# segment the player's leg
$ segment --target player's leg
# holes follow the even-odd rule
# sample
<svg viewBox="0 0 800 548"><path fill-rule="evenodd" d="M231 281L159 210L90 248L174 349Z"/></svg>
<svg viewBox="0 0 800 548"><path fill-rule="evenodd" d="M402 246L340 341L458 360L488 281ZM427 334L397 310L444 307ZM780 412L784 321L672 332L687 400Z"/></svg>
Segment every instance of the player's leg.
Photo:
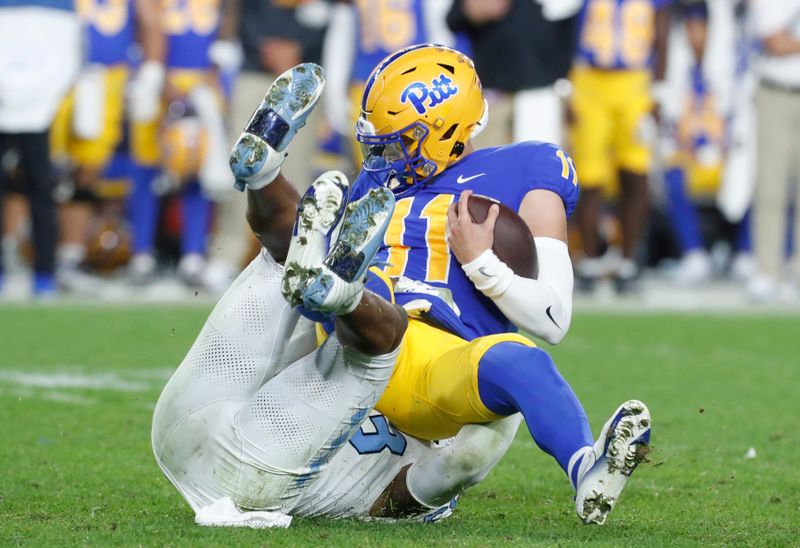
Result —
<svg viewBox="0 0 800 548"><path fill-rule="evenodd" d="M202 277L205 266L206 241L209 232L212 207L210 200L205 196L198 181L192 180L184 187L181 194L181 217L182 221L181 244L181 257L178 267L178 273L184 282L191 286L198 286L202 284Z"/></svg>
<svg viewBox="0 0 800 548"><path fill-rule="evenodd" d="M490 423L465 425L449 443L426 455L402 470L375 502L370 512L370 516L399 518L410 515L416 515L444 505L464 491L482 481L500 460L509 448L517 431L523 416L516 414Z"/></svg>
<svg viewBox="0 0 800 548"><path fill-rule="evenodd" d="M419 321L412 320L392 381L376 407L403 431L423 439L443 439L455 435L465 424L488 423L519 412L523 415L533 438L541 449L553 456L568 476L573 487L579 487L597 462L606 462L606 435L619 455L628 455L647 443L649 436L649 417L643 404L636 402L624 408L625 420L617 432L616 423L612 433L605 432L598 443L593 439L585 412L570 386L561 375L549 355L520 335L506 334L481 337L469 342ZM584 488L585 493L597 490L606 501L612 501L604 508L607 514L620 491L604 491L593 484L592 489ZM615 460L612 465L624 468L628 475L637 463ZM606 515L588 517L582 514L584 520L602 521ZM624 483L614 480L609 484L620 490Z"/></svg>
<svg viewBox="0 0 800 548"><path fill-rule="evenodd" d="M620 195L619 200L619 213L622 229L622 245L623 259L618 266L615 275L615 285L618 292L623 293L634 292L638 290L637 282L639 271L636 255L643 236L650 204L647 174L650 168L651 154L650 147L655 135L654 124L652 117L653 102L649 94L649 75L645 72L632 71L620 75L620 85L616 108L618 120L614 144L617 150L619 169Z"/></svg>
<svg viewBox="0 0 800 548"><path fill-rule="evenodd" d="M284 370L260 389L238 414L236 425L242 444L243 466L236 484L234 502L242 509L277 509L289 513L303 489L319 475L329 461L359 427L385 388L396 360L396 351L378 356L370 356L342 346L336 336L331 336L318 350ZM271 477L265 479L264 468L270 471Z"/></svg>
<svg viewBox="0 0 800 548"><path fill-rule="evenodd" d="M523 414L533 439L541 449L555 458L576 490L576 510L584 523L603 523L618 499L627 479L639 463L647 457L650 432L650 418L648 408L642 403L633 399L618 408L603 428L597 441L593 440L586 415L576 396L547 353L538 348L512 342L502 342L488 349L479 361L477 386L480 400L490 411L502 416L518 412Z"/></svg>
<svg viewBox="0 0 800 548"><path fill-rule="evenodd" d="M602 254L605 246L600 233L600 223L605 202L604 192L609 186L613 177L612 160L609 155L613 129L613 115L610 111L608 95L614 92L608 81L609 74L596 72L586 68L575 68L571 75L574 91L569 107L568 116L570 127L571 154L579 170L581 197L574 215L583 248L583 257L575 264L577 288L589 291L593 289L597 280L606 274L607 266Z"/></svg>
<svg viewBox="0 0 800 548"><path fill-rule="evenodd" d="M56 210L53 194L54 183L50 161L49 138L47 132L34 132L20 135L20 164L27 176L25 188L30 203L33 232L33 241L35 249L34 266L34 294L44 297L52 295L55 291L55 254L57 237Z"/></svg>
<svg viewBox="0 0 800 548"><path fill-rule="evenodd" d="M324 76L321 68L313 64L301 64L282 74L270 85L262 102L258 105L233 148L230 159L230 166L236 180L236 188L247 191L248 206L247 219L252 229L263 245L278 262L285 261L300 196L293 186L280 172L288 148L293 138L302 127L319 100L324 83Z"/></svg>
<svg viewBox="0 0 800 548"><path fill-rule="evenodd" d="M156 265L154 254L154 249L159 207L159 198L153 191L153 183L158 173L158 163L160 159L158 137L159 119L147 122L133 121L131 125L131 153L132 159L130 172L131 182L131 190L128 200L129 217L132 227L132 257L129 269L131 281L135 283L146 283L154 276Z"/></svg>
<svg viewBox="0 0 800 548"><path fill-rule="evenodd" d="M349 204L340 225L335 208L344 190L337 191L336 187L315 189L317 183L329 176L335 180L346 182L344 175L330 171L315 182L301 201L287 258L283 289L284 295L293 306L303 306L304 311L322 315L318 319L332 316L337 335L344 346L371 355L378 355L392 351L400 345L407 325L407 316L402 308L392 303L390 282L377 278L376 292L365 289L371 260L380 247L394 208L394 196L387 188L374 188L358 200ZM326 257L329 239L333 230L338 224L339 232Z"/></svg>

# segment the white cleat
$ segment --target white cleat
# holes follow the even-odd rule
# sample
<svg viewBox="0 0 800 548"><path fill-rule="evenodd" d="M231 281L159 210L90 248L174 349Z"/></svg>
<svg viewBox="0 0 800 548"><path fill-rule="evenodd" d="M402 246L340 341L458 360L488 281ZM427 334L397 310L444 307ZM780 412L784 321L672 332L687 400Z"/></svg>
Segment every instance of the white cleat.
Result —
<svg viewBox="0 0 800 548"><path fill-rule="evenodd" d="M583 458L590 459L587 468L578 481L575 501L577 514L585 524L603 524L616 503L628 479L638 465L648 459L651 424L650 414L646 405L638 400L629 400L620 406L604 426L594 446L593 451Z"/></svg>
<svg viewBox="0 0 800 548"><path fill-rule="evenodd" d="M302 304L302 285L306 279L317 274L323 261L328 253L331 234L340 221L347 206L350 188L348 178L340 171L328 171L319 176L308 188L298 204L298 210L289 249L285 263L286 267L282 285L282 292L286 300L293 306Z"/></svg>
<svg viewBox="0 0 800 548"><path fill-rule="evenodd" d="M364 197L348 205L337 239L324 261L311 268L291 268L288 262L284 277L284 288L295 288L286 299L293 305L302 305L306 310L338 315L349 313L359 304L364 287L366 271L381 245L394 209L395 199L391 191L383 187L370 190Z"/></svg>
<svg viewBox="0 0 800 548"><path fill-rule="evenodd" d="M275 179L285 158L285 152L298 130L304 126L308 117L320 99L325 82L324 71L320 66L312 63L302 63L285 72L276 79L269 88L263 100L256 109L233 148L229 162L236 181L235 186L242 191L246 188L257 189L264 187Z"/></svg>

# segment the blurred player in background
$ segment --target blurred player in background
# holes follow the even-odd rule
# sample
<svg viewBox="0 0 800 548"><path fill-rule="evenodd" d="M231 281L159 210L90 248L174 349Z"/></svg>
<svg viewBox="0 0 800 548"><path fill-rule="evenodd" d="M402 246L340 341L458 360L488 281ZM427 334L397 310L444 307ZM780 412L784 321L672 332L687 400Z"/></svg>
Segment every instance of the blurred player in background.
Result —
<svg viewBox="0 0 800 548"><path fill-rule="evenodd" d="M55 203L53 197L54 177L48 138L48 132L60 102L70 87L80 67L81 53L80 23L72 0L2 0L0 4L0 105L0 163L5 164L0 167L0 202L3 197L12 156L8 154L15 154L22 178L22 187L28 198L32 220L34 252L33 293L39 297L50 297L56 293L55 268L55 255L57 236ZM3 283L3 272L0 264L0 288Z"/></svg>
<svg viewBox="0 0 800 548"><path fill-rule="evenodd" d="M452 31L465 33L473 50L473 58L485 89L491 113L487 127L476 140L476 146L495 146L503 143L539 140L563 145L563 110L561 93L556 90L556 82L566 77L576 49L578 13L582 4L581 0L455 0L446 20Z"/></svg>
<svg viewBox="0 0 800 548"><path fill-rule="evenodd" d="M225 26L230 25L230 32L224 31L214 47L219 53L238 51L243 54L241 70L232 83L228 152L252 113L252 105L261 100L265 91L277 75L304 60L319 61L328 4L319 0L298 2L294 0L230 0L225 3ZM206 287L216 293L224 291L254 252L257 245L244 221L246 200L231 188L228 193L219 193L215 214L215 228L209 246L209 263L203 280ZM286 165L286 170L297 184L303 184L312 179L312 161L316 147L315 132L309 131L298 136ZM313 128L317 121L313 116L309 122Z"/></svg>
<svg viewBox="0 0 800 548"><path fill-rule="evenodd" d="M62 104L51 131L52 152L66 182L59 188L61 226L61 240L59 250L59 283L67 289L92 291L95 285L79 269L86 256L88 234L99 198L97 186L122 139L125 95L132 52L138 38L144 63L163 63L165 42L161 27L159 0L119 0L108 2L93 0L78 0L78 12L85 26L87 58L76 85Z"/></svg>
<svg viewBox="0 0 800 548"><path fill-rule="evenodd" d="M441 46L418 45L393 53L375 69L365 87L356 134L366 153L362 174L356 182L351 200L369 204L370 211L345 221L328 258L321 262L319 237L307 227L314 219L331 218L330 192L312 187L300 201L301 214L294 230L283 282L284 297L319 318L332 314L337 333L368 340L378 347L404 339L391 381L376 407L405 432L429 440L453 436L466 424L486 424L521 411L538 446L555 457L577 491L576 510L585 522L603 523L649 438L649 414L642 402L630 401L619 407L595 445L583 408L547 354L515 332L518 326L553 343L562 340L572 315L572 270L566 246L566 219L578 196L577 179L571 161L560 148L542 142L475 151L470 140L486 120L486 104L473 63L461 53ZM287 233L282 210L294 208L295 201L270 189L270 183L287 184L279 176L283 134L284 116L267 127L248 127L235 148L230 162L239 183L248 187L251 225L265 242L274 242ZM491 251L497 207L491 208L485 224L472 223L465 210L472 191L501 200L525 218L536 242L540 270L536 279L517 275ZM395 300L410 310L407 331L405 320L388 316L379 324L357 322L353 315L367 308L380 308ZM379 246L377 261L387 265L384 272L362 277ZM608 445L614 446L617 458L606 455ZM381 220L392 208L395 214L383 224ZM433 486L442 478L430 477L426 480Z"/></svg>
<svg viewBox="0 0 800 548"><path fill-rule="evenodd" d="M220 29L222 14L221 1L180 0L164 4L161 13L162 28L166 38L166 50L163 64L157 60L145 59L138 69L131 86L130 113L132 124L131 150L134 167L132 172L133 186L130 202L130 216L134 233L134 254L130 267L131 280L137 284L151 280L156 268L154 248L158 216L159 196L154 185L160 182L161 192L177 190L180 196L182 232L181 239L181 256L177 271L184 281L191 285L200 285L205 263L206 240L211 219L211 203L206 195L224 187L231 181L224 165L225 138L223 120L224 100L212 48Z"/></svg>
<svg viewBox="0 0 800 548"><path fill-rule="evenodd" d="M656 127L652 117L655 106L651 86L664 78L670 10L670 0L589 0L583 7L578 54L571 76L573 88L570 110L572 128L570 137L573 156L581 172L584 193L576 217L583 248L583 258L575 265L580 287L591 291L597 279L609 273L613 274L616 290L621 293L637 292L639 270L636 257L649 207L649 195L647 179ZM605 251L599 228L605 197L613 188L615 181L619 183L618 213L622 228L622 261L611 261ZM691 8L701 17L705 17L705 5L701 2Z"/></svg>
<svg viewBox="0 0 800 548"><path fill-rule="evenodd" d="M744 281L753 270L749 246L749 220L743 217L746 208L731 200L734 185L738 194L746 193L753 183L752 149L754 144L752 131L742 131L742 120L752 120L752 90L749 58L752 51L752 42L743 28L742 16L730 2L713 0L708 3L709 13L708 22L702 18L691 18L685 26L682 20L673 21L666 80L669 92L661 104L662 126L661 150L667 208L682 254L676 274L677 283L689 285L708 280L715 271L701 227L701 208L714 211L716 203L723 217L714 214L715 226L721 229L722 220L738 224L732 247L731 276Z"/></svg>
<svg viewBox="0 0 800 548"><path fill-rule="evenodd" d="M753 205L753 226L754 248L758 271L748 287L751 299L758 301L772 301L780 297L784 290L794 291L800 282L800 210L798 197L800 186L800 42L800 0L769 1L765 0L752 0L751 5L754 32L763 45L758 68L759 83L756 93L756 106L758 121L757 180ZM790 266L785 261L786 252L787 210L794 194L794 247Z"/></svg>
<svg viewBox="0 0 800 548"><path fill-rule="evenodd" d="M393 52L413 44L426 43L453 45L456 40L445 24L445 16L452 0L403 0L399 2L389 2L382 0L338 0L333 2L323 50L323 64L326 68L325 113L328 122L333 131L332 139L340 139L343 135L355 167L362 161L360 148L351 134L359 113L359 104L364 84L379 62Z"/></svg>

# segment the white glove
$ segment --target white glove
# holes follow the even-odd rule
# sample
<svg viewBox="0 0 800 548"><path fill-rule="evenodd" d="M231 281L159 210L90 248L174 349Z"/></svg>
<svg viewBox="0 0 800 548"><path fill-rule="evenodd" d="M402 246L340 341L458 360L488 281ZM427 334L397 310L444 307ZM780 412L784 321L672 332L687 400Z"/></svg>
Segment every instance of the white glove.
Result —
<svg viewBox="0 0 800 548"><path fill-rule="evenodd" d="M232 41L224 40L215 40L211 45L208 52L209 60L223 72L235 72L241 67L243 60L243 52L240 44Z"/></svg>
<svg viewBox="0 0 800 548"><path fill-rule="evenodd" d="M129 106L131 120L138 122L150 122L159 115L163 90L165 82L165 68L163 64L155 61L145 61L139 68L130 85L129 92Z"/></svg>
<svg viewBox="0 0 800 548"><path fill-rule="evenodd" d="M583 0L533 0L541 5L544 18L549 21L559 21L570 17L578 13L583 4Z"/></svg>

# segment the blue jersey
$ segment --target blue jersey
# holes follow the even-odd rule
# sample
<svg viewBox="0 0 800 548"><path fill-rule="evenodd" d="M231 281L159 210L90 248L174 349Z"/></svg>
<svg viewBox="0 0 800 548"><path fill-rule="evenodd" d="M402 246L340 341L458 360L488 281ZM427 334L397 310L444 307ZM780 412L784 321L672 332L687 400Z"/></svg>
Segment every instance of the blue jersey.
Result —
<svg viewBox="0 0 800 548"><path fill-rule="evenodd" d="M578 60L587 65L605 69L628 70L648 69L652 57L655 34L655 11L670 2L670 0L586 0L580 14L580 36L577 54Z"/></svg>
<svg viewBox="0 0 800 548"><path fill-rule="evenodd" d="M205 70L212 66L208 55L209 48L218 35L221 16L221 0L163 0L164 16L164 28L167 35L167 55L166 64L168 68Z"/></svg>
<svg viewBox="0 0 800 548"><path fill-rule="evenodd" d="M568 216L573 212L579 193L577 177L570 158L557 146L539 142L526 142L499 147L478 150L451 166L427 184L413 186L398 194L395 211L386 233L384 245L376 257L376 262L386 264L384 271L391 277L405 277L437 288L437 292L397 292L396 299L401 306L413 301L430 303L426 316L434 322L468 340L485 335L516 331L516 327L505 317L489 298L483 295L466 276L450 250L445 234L447 208L466 190L497 200L518 212L525 194L536 189L545 189L557 193L562 199ZM354 184L353 199L361 197L371 183L368 177L359 177Z"/></svg>
<svg viewBox="0 0 800 548"><path fill-rule="evenodd" d="M351 80L366 81L372 71L385 57L398 50L411 45L426 42L427 38L424 22L423 0L354 0L356 15L356 53Z"/></svg>
<svg viewBox="0 0 800 548"><path fill-rule="evenodd" d="M67 11L75 11L74 0L0 0L0 8L14 8L37 7Z"/></svg>
<svg viewBox="0 0 800 548"><path fill-rule="evenodd" d="M129 62L130 49L135 41L135 33L133 17L133 0L78 0L77 5L79 15L86 25L88 45L88 62L106 65L112 65Z"/></svg>

